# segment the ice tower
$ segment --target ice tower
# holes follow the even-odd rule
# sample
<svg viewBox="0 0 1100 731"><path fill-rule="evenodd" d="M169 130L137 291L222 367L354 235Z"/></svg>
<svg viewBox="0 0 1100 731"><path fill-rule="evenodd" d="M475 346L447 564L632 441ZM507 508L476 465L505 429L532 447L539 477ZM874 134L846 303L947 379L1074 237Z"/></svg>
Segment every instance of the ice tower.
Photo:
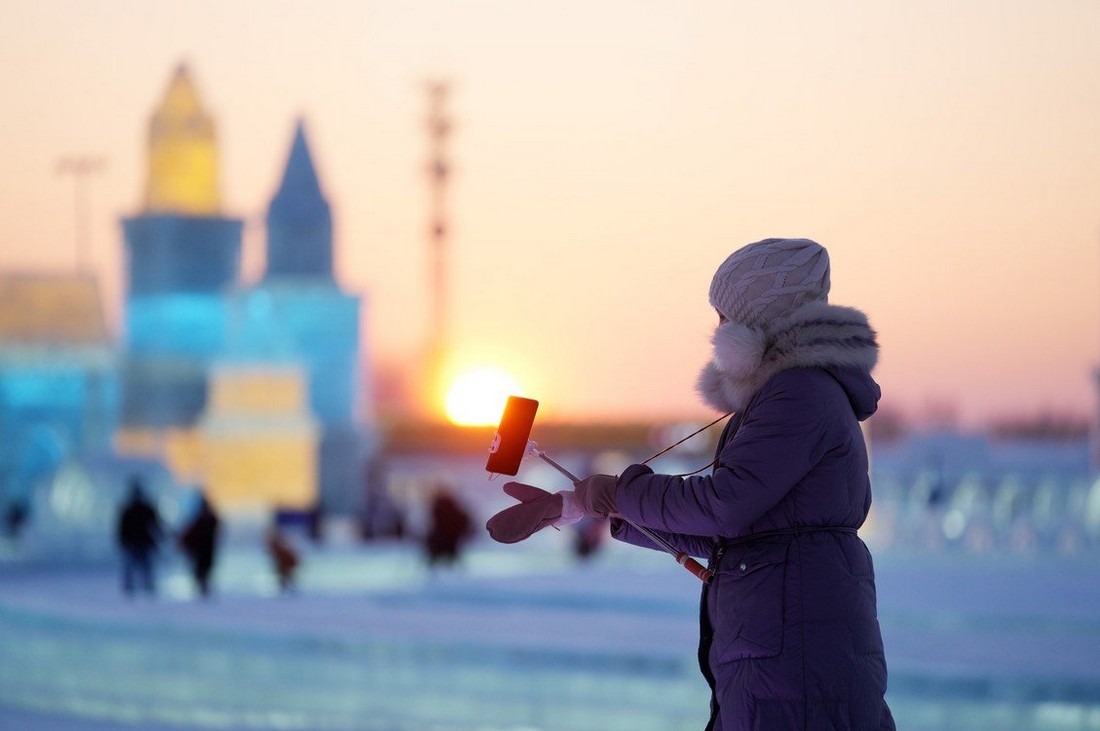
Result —
<svg viewBox="0 0 1100 731"><path fill-rule="evenodd" d="M143 206L146 213L188 214L199 216L213 216L219 213L219 199L217 181L217 158L214 123L202 106L187 66L182 64L177 67L164 97L152 116L149 130L146 185Z"/></svg>
<svg viewBox="0 0 1100 731"><path fill-rule="evenodd" d="M229 315L227 296L239 278L242 220L221 215L217 181L217 155L214 123L202 106L187 66L179 65L150 121L148 136L148 166L141 213L123 220L126 255L126 283L124 337L127 356L123 376L122 427L119 440L122 445L160 443L166 431L193 427L205 403L208 365L226 348Z"/></svg>
<svg viewBox="0 0 1100 731"><path fill-rule="evenodd" d="M290 359L305 367L309 405L321 428L319 471L321 500L327 509L351 510L349 487L362 484L362 465L365 446L361 425L360 350L360 297L344 292L336 282L333 269L333 230L330 206L323 193L309 148L303 122L297 121L284 174L267 212L267 267L262 282L245 294L244 310L247 324L243 333L253 351L273 359Z"/></svg>
<svg viewBox="0 0 1100 731"><path fill-rule="evenodd" d="M267 229L267 265L265 279L269 281L284 278L300 279L307 278L331 284L333 277L332 219L330 207L322 192L314 164L307 143L303 121L299 120L296 126L283 178L270 204L266 219Z"/></svg>

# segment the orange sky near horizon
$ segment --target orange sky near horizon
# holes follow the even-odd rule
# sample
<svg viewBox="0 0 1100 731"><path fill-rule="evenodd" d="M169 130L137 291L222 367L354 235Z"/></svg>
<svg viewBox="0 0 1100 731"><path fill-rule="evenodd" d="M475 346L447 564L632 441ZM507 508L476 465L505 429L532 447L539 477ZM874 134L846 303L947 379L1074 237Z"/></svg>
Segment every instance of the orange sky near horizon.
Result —
<svg viewBox="0 0 1100 731"><path fill-rule="evenodd" d="M455 366L493 365L513 374L547 419L696 419L709 415L693 391L715 319L705 297L713 269L737 246L769 236L810 236L829 248L833 264L833 302L865 309L880 337L884 404L915 417L950 403L965 426L1008 415L1095 411L1090 375L1100 356L1100 74L1100 3L1083 0L831 4L802 0L762 3L691 0L560 0L550 3L347 0L150 3L134 0L6 0L0 7L0 96L7 112L0 159L0 270L72 268L75 259L73 179L56 173L59 158L74 154L102 156L106 167L89 181L92 264L105 284L116 329L123 251L119 217L137 212L145 174L144 143L148 118L179 61L185 60L218 127L223 211L246 219L246 273L260 273L263 217L286 160L295 118L303 114L323 187L333 205L339 280L365 296L366 357L375 371L394 370L421 353L428 319L426 78L440 75L453 81L451 319Z"/></svg>

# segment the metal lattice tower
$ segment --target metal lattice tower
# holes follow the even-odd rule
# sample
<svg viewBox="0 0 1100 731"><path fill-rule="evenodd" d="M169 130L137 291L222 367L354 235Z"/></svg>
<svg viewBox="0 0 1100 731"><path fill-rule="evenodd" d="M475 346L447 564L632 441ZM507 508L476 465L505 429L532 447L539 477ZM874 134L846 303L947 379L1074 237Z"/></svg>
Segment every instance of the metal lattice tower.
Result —
<svg viewBox="0 0 1100 731"><path fill-rule="evenodd" d="M427 83L429 110L427 121L430 145L428 172L430 190L429 253L430 311L428 353L428 393L434 394L441 386L440 381L448 334L447 310L448 292L447 269L447 243L449 231L446 207L446 191L450 170L446 147L452 124L445 108L450 87L447 81L434 80Z"/></svg>

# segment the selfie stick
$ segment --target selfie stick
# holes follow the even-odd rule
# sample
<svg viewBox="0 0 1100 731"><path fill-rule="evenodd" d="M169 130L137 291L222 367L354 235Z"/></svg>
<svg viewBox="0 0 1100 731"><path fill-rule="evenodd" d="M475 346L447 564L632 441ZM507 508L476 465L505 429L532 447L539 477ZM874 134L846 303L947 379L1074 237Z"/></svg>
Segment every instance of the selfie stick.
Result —
<svg viewBox="0 0 1100 731"><path fill-rule="evenodd" d="M623 516L617 514L613 516L623 520L642 533L654 543L675 558L677 562L706 584L713 576L713 572L700 564L685 552L679 551L667 541L649 529L634 522ZM574 484L578 484L581 480L551 458L543 451L539 449L536 442L528 440L526 452L542 459L568 479Z"/></svg>

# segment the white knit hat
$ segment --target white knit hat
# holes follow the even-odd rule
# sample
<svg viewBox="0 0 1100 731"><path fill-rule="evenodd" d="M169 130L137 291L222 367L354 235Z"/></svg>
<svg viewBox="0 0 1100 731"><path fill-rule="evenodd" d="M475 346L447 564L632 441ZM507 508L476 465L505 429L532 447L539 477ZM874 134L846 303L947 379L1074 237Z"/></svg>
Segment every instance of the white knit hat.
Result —
<svg viewBox="0 0 1100 731"><path fill-rule="evenodd" d="M753 328L766 328L769 323L810 302L827 302L830 285L830 273L828 252L812 240L772 238L744 246L733 253L719 266L712 280L709 296L711 305L728 320Z"/></svg>

